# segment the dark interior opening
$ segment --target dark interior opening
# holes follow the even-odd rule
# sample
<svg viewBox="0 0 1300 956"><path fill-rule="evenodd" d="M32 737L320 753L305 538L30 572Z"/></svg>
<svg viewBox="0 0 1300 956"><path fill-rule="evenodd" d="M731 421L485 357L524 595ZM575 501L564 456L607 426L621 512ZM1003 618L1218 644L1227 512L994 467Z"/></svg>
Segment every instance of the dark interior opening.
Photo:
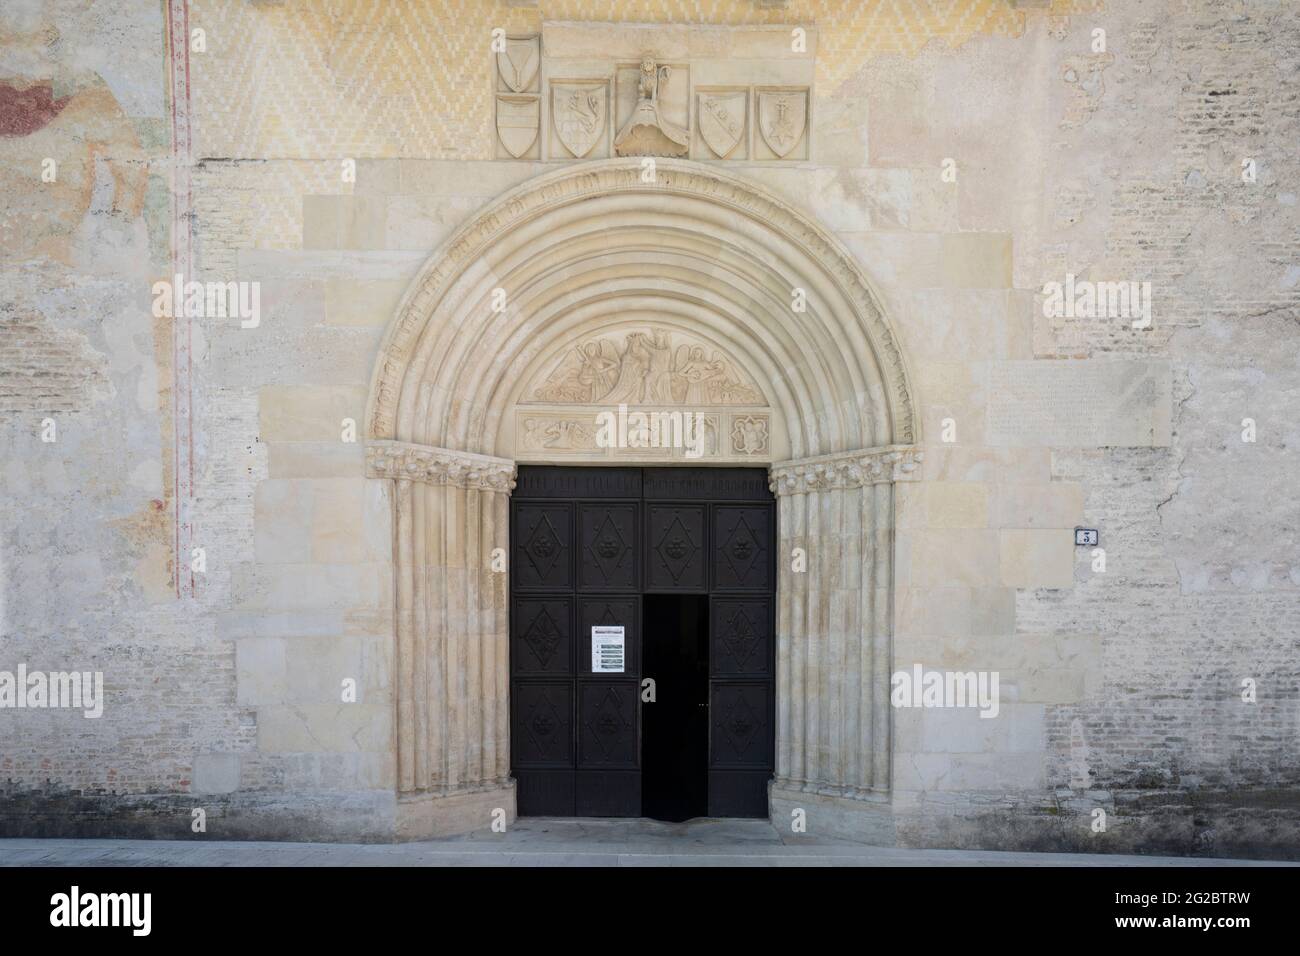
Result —
<svg viewBox="0 0 1300 956"><path fill-rule="evenodd" d="M648 594L643 597L643 676L655 680L655 702L643 704L642 775L642 813L651 818L675 822L708 815L708 730L709 670L708 599L706 595Z"/></svg>

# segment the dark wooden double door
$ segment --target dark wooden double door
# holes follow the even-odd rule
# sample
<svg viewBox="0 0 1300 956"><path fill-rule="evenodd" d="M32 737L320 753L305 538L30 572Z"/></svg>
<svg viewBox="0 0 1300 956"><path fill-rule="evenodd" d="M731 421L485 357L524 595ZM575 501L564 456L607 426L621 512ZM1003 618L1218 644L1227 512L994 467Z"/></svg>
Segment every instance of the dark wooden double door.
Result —
<svg viewBox="0 0 1300 956"><path fill-rule="evenodd" d="M519 814L554 816L765 816L774 752L775 512L765 469L639 468L576 468L521 466L511 505L511 747ZM604 645L593 667L593 627L606 639L622 627L622 671L600 670L617 665L621 650ZM654 680L652 702L641 682Z"/></svg>

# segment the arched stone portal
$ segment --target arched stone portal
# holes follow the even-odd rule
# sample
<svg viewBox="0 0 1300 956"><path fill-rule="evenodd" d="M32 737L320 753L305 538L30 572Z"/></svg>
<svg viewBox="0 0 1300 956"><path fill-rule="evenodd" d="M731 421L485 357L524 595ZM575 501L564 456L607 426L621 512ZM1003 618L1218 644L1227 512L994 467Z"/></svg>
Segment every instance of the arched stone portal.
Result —
<svg viewBox="0 0 1300 956"><path fill-rule="evenodd" d="M762 394L742 393L749 430L722 431L710 463L766 463L778 501L777 770L770 800L774 816L811 801L849 811L887 799L890 783L893 483L916 473L917 421L906 365L876 296L850 254L820 226L758 186L699 163L618 159L571 166L525 183L491 204L450 239L415 279L385 337L373 374L368 414L367 475L393 483L399 836L431 836L483 826L498 806L514 815L508 736L507 576L493 570L493 553L508 554L508 502L518 461L576 464L684 463L680 457L639 449L631 459L569 440L529 446L516 424L540 394L533 386L582 343L644 327L689 340ZM578 421L600 402L600 391L541 393L574 404ZM806 571L793 570L795 548L806 554Z"/></svg>

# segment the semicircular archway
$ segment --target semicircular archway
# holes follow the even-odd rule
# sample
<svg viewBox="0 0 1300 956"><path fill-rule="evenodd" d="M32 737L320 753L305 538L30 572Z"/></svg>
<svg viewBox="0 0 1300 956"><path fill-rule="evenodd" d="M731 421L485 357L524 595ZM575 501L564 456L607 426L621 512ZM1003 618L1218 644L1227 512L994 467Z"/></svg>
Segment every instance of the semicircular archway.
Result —
<svg viewBox="0 0 1300 956"><path fill-rule="evenodd" d="M818 224L759 187L695 162L659 159L650 178L639 162L610 160L570 167L525 183L494 202L447 242L415 279L384 339L374 373L368 416L370 436L493 455L505 394L521 367L558 337L567 337L583 310L597 304L611 316L629 304L654 309L659 300L694 310L694 321L743 350L746 363L780 397L782 411L800 424L791 433L791 456L800 458L916 441L915 413L905 363L871 286L848 252Z"/></svg>
<svg viewBox="0 0 1300 956"><path fill-rule="evenodd" d="M690 161L615 159L571 166L524 183L492 203L444 244L413 281L381 345L367 407L368 474L393 483L399 832L416 837L462 830L488 807L514 806L509 764L506 573L498 557L509 552L508 501L518 461L621 465L626 460L591 442L591 415L616 401L707 407L715 437L707 464L763 464L771 467L781 553L805 555L807 571L781 561L778 578L777 770L770 805L806 792L853 806L888 794L893 483L916 472L917 420L906 364L872 287L846 249L811 219L752 183Z"/></svg>

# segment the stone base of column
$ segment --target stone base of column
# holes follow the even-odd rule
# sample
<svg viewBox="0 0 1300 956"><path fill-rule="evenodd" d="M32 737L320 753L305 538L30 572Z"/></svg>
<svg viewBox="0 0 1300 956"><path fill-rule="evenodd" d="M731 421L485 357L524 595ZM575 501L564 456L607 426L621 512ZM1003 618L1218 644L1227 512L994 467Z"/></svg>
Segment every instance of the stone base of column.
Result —
<svg viewBox="0 0 1300 956"><path fill-rule="evenodd" d="M489 831L494 820L494 810L504 810L506 826L512 825L516 818L516 789L514 780L510 780L506 785L494 788L446 795L416 794L399 798L397 806L395 839L399 841L418 841L460 835L479 830Z"/></svg>
<svg viewBox="0 0 1300 956"><path fill-rule="evenodd" d="M769 809L771 824L784 836L792 833L793 810L803 809L807 836L829 837L876 846L897 846L894 810L888 795L871 795L860 798L835 796L784 788L774 781L769 788Z"/></svg>

